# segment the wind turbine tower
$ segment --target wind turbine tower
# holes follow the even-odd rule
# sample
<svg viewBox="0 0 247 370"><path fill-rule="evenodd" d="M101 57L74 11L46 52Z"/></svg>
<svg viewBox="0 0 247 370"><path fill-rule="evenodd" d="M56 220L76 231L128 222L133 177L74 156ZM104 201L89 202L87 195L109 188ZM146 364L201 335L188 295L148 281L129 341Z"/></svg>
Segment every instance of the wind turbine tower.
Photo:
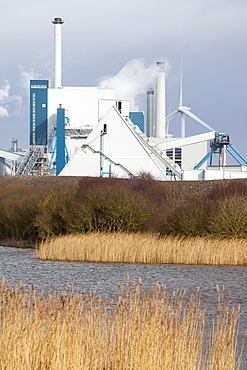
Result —
<svg viewBox="0 0 247 370"><path fill-rule="evenodd" d="M215 132L215 130L210 126L199 118L193 113L191 112L191 108L183 105L183 101L182 82L182 63L181 66L181 73L180 80L179 99L179 105L177 109L166 117L166 122L168 122L172 119L179 113L181 114L181 138L185 138L186 136L185 118L186 116L194 120L199 123L203 126L207 128L209 130Z"/></svg>

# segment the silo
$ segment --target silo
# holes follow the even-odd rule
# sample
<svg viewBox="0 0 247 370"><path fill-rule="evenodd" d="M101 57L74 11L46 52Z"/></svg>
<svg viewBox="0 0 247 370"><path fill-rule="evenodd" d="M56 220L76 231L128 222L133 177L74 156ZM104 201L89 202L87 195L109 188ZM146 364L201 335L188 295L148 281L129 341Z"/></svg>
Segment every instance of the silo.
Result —
<svg viewBox="0 0 247 370"><path fill-rule="evenodd" d="M166 112L165 105L165 62L157 62L157 74L156 95L156 137L163 138L165 138L166 134L165 121Z"/></svg>
<svg viewBox="0 0 247 370"><path fill-rule="evenodd" d="M153 88L149 88L147 91L147 136L149 137L153 137L154 135L153 129L154 129L154 90Z"/></svg>
<svg viewBox="0 0 247 370"><path fill-rule="evenodd" d="M54 63L55 71L55 88L61 88L62 86L62 24L65 22L60 18L53 18L55 19L51 22L55 25L54 30L55 53L55 59Z"/></svg>

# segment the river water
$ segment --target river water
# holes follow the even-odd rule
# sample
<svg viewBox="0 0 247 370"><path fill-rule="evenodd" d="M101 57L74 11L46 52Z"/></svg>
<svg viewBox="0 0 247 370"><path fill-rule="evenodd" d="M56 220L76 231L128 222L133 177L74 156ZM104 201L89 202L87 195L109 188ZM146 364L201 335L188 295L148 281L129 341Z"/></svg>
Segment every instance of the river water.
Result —
<svg viewBox="0 0 247 370"><path fill-rule="evenodd" d="M78 262L44 261L35 259L34 251L30 249L7 248L0 246L0 279L4 276L8 281L12 287L20 281L28 285L33 284L37 291L41 289L47 291L52 288L59 290L64 290L67 284L71 285L73 280L74 289L82 291L84 293L91 293L95 291L101 295L116 299L118 282L125 284L127 274L130 281L136 281L140 276L144 288L149 288L157 282L165 284L168 292L173 292L177 287L181 290L186 290L189 295L196 292L197 288L200 287L200 297L201 301L206 307L215 306L217 296L215 286L224 287L226 292L230 291L231 301L234 306L241 305L242 314L241 316L239 337L242 337L247 330L247 266L217 266L195 265L155 264L100 263ZM244 365L243 370L247 369L247 346L245 342L244 361Z"/></svg>

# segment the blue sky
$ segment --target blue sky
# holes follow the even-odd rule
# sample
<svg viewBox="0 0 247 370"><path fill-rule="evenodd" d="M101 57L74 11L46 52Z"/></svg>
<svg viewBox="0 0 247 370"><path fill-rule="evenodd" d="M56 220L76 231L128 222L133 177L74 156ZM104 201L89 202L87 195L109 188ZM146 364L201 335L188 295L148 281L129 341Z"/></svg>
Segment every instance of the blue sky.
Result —
<svg viewBox="0 0 247 370"><path fill-rule="evenodd" d="M17 138L21 148L28 148L29 126L29 78L54 78L53 56L54 52L53 27L51 20L55 17L62 17L65 21L63 28L63 86L97 86L104 82L122 84L124 97L135 101L135 108L144 109L146 100L145 91L147 87L155 87L155 76L151 71L157 61L165 60L167 64L167 113L174 110L178 104L181 56L183 53L183 104L190 107L194 113L216 130L229 133L234 146L246 157L247 116L245 108L247 99L247 2L243 0L155 0L151 1L129 0L118 2L112 0L70 1L45 0L41 2L36 0L1 0L0 25L0 43L1 47L0 70L0 122L1 128L0 149L9 149L12 138ZM205 132L201 126L188 119L186 123L186 134L190 135ZM170 122L170 133L179 134L179 117Z"/></svg>

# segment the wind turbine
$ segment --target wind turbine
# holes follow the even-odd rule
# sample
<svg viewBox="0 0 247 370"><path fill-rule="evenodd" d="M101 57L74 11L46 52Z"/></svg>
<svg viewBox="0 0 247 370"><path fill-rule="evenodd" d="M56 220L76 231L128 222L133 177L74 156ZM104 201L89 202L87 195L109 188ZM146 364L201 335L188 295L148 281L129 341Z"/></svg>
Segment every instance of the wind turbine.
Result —
<svg viewBox="0 0 247 370"><path fill-rule="evenodd" d="M199 118L194 114L191 112L191 108L189 107L183 106L182 101L182 61L181 63L181 71L180 84L179 101L179 105L177 109L166 117L165 121L168 122L173 118L179 113L181 114L181 137L184 138L185 136L185 116L187 116L191 118L199 123L211 131L215 131L214 129Z"/></svg>

